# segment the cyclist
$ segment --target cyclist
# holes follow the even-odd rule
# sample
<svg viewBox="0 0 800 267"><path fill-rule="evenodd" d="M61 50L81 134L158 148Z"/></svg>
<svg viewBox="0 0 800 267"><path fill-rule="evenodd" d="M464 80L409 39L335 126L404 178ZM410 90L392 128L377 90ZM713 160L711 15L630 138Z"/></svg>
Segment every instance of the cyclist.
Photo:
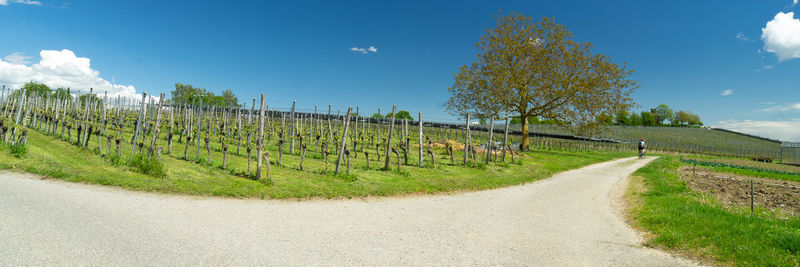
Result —
<svg viewBox="0 0 800 267"><path fill-rule="evenodd" d="M645 152L646 146L645 139L641 137L638 143L639 158L643 158Z"/></svg>

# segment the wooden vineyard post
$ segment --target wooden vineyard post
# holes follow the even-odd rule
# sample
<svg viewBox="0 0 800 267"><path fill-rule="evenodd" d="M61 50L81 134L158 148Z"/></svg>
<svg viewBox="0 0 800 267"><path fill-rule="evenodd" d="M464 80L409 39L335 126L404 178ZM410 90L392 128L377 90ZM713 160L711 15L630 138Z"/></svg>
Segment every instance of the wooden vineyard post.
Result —
<svg viewBox="0 0 800 267"><path fill-rule="evenodd" d="M174 115L175 105L173 104L171 105L170 106L170 121L168 129L167 139L168 143L168 154L172 155L171 154L172 150L172 146L173 132L174 132L173 128L175 124L174 119Z"/></svg>
<svg viewBox="0 0 800 267"><path fill-rule="evenodd" d="M290 114L290 125L288 138L290 139L290 154L294 155L295 134L295 106L296 102L294 99L293 101Z"/></svg>
<svg viewBox="0 0 800 267"><path fill-rule="evenodd" d="M488 139L486 149L486 157L485 162L487 165L491 162L490 161L492 150L493 146L494 148L493 139L493 134L494 118L490 116L489 121L490 125Z"/></svg>
<svg viewBox="0 0 800 267"><path fill-rule="evenodd" d="M143 118L145 105L146 93L144 90L142 93L142 104L141 109L139 113L139 118L137 122L132 143L131 155L129 159L129 163L133 162L132 161L133 155L134 155L137 141Z"/></svg>
<svg viewBox="0 0 800 267"><path fill-rule="evenodd" d="M505 163L506 149L509 146L507 145L508 135L509 121L508 117L506 117L505 122L504 137L503 141L503 145L502 162Z"/></svg>
<svg viewBox="0 0 800 267"><path fill-rule="evenodd" d="M352 109L352 108L349 107L346 114L346 119L344 123L344 131L342 137L341 144L338 150L338 158L336 163L335 174L338 175L344 154L344 152L347 142L347 134L349 126L349 122Z"/></svg>
<svg viewBox="0 0 800 267"><path fill-rule="evenodd" d="M260 180L261 176L262 158L263 148L264 144L263 143L264 121L264 117L265 95L261 93L261 98L259 115L258 124L258 135L256 136L257 144L257 162L256 169L255 180Z"/></svg>
<svg viewBox="0 0 800 267"><path fill-rule="evenodd" d="M5 106L3 105L5 102L5 97L6 85L2 85L2 91L0 94L0 106L4 107L3 108L2 114L1 112L0 115L5 115Z"/></svg>
<svg viewBox="0 0 800 267"><path fill-rule="evenodd" d="M326 159L326 163L327 161L327 156L330 152L329 147L330 147L330 143L332 139L332 134L331 113L331 109L332 105L330 103L329 105L327 119L328 128L325 141L325 149L323 150L327 151L325 155ZM326 167L326 171L327 173L327 169Z"/></svg>
<svg viewBox="0 0 800 267"><path fill-rule="evenodd" d="M89 124L89 106L91 98L93 92L93 88L90 88L90 91L88 95L84 95L86 96L84 103L85 101L85 111L84 115L82 119L83 128L83 132L79 137L79 146L84 143L88 135L87 133L87 129Z"/></svg>
<svg viewBox="0 0 800 267"><path fill-rule="evenodd" d="M385 154L386 156L384 168L385 170L389 170L390 158L390 151L392 140L393 131L394 127L396 111L396 105L393 105L391 121L390 123L389 130L388 138L385 150Z"/></svg>
<svg viewBox="0 0 800 267"><path fill-rule="evenodd" d="M463 165L467 165L469 151L470 133L470 127L469 123L470 119L470 115L468 112L466 115L465 129L465 133L464 152L465 150Z"/></svg>
<svg viewBox="0 0 800 267"><path fill-rule="evenodd" d="M154 125L153 136L151 140L148 156L148 160L152 156L155 151L155 147L160 126L161 114L161 110L163 103L164 97L164 93L161 93L160 95L158 107L156 111L156 121Z"/></svg>
<svg viewBox="0 0 800 267"><path fill-rule="evenodd" d="M103 135L106 135L107 125L106 120L107 122L106 105L108 99L107 92L108 91L104 91L104 95L102 107L103 109L103 120L102 120L104 125L103 126Z"/></svg>
<svg viewBox="0 0 800 267"><path fill-rule="evenodd" d="M750 202L751 214L751 218L754 214L754 183L752 179L750 182Z"/></svg>
<svg viewBox="0 0 800 267"><path fill-rule="evenodd" d="M240 151L242 139L242 131L241 112L242 108L237 108L236 110L237 116L236 114L237 120L237 127L236 131L237 135L237 156L240 155ZM243 108L247 105L243 103Z"/></svg>
<svg viewBox="0 0 800 267"><path fill-rule="evenodd" d="M17 132L18 126L22 124L20 122L21 118L22 110L26 100L24 96L24 92L20 91L20 95L17 104L16 104L18 109L15 121L15 123L14 127L10 136L11 141L11 145L14 146L16 142L16 138L15 137ZM8 135L6 133L7 137L8 139Z"/></svg>
<svg viewBox="0 0 800 267"><path fill-rule="evenodd" d="M194 138L196 146L196 161L199 161L200 143L200 136L202 127L203 109L203 99L201 94L200 99L200 101L198 109L198 123L196 132Z"/></svg>
<svg viewBox="0 0 800 267"><path fill-rule="evenodd" d="M420 111L419 114L419 124L418 122L419 128L419 156L419 167L422 168L423 166L423 128L422 115Z"/></svg>

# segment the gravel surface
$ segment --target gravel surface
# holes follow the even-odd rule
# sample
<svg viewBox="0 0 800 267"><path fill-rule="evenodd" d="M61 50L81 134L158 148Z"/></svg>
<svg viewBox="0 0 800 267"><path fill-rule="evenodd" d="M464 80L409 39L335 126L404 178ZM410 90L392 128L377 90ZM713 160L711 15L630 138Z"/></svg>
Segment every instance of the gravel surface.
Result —
<svg viewBox="0 0 800 267"><path fill-rule="evenodd" d="M524 185L484 191L451 194L345 200L249 200L168 195L134 192L107 187L38 179L31 175L0 172L0 265L357 265L441 265L658 266L693 265L693 263L656 250L640 247L640 237L621 219L618 199L630 174L654 158L639 160L630 158L597 164Z"/></svg>

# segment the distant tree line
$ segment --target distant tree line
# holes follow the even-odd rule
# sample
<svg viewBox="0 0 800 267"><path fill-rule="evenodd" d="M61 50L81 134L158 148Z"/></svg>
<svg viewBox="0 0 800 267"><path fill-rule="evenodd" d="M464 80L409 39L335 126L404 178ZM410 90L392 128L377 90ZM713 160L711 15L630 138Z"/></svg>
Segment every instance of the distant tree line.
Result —
<svg viewBox="0 0 800 267"><path fill-rule="evenodd" d="M196 103L199 104L200 98L202 95L202 101L204 105L220 107L241 107L237 98L230 89L223 90L221 95L215 95L215 93L204 88L194 87L188 84L175 83L175 91L171 91L171 95L170 102L175 105L179 105Z"/></svg>
<svg viewBox="0 0 800 267"><path fill-rule="evenodd" d="M23 85L23 87L6 96L9 99L14 99L18 98L20 94L24 93L26 97L29 97L35 94L35 95L44 97L46 96L50 96L61 99L71 95L69 88L59 88L54 90L48 87L46 84L33 81L29 81ZM80 101L84 101L85 95L80 96ZM93 94L93 98L97 98L97 96Z"/></svg>
<svg viewBox="0 0 800 267"><path fill-rule="evenodd" d="M642 111L638 114L634 112L630 113L625 110L613 115L603 114L598 117L598 122L605 125L640 126L702 126L703 123L699 116L690 111L686 111L682 110L675 112L666 104L661 104L654 108Z"/></svg>
<svg viewBox="0 0 800 267"><path fill-rule="evenodd" d="M686 127L694 127L703 126L703 123L699 116L690 111L686 111L682 110L675 112L666 104L662 104L654 108L637 113L624 110L612 115L606 114L600 114L597 118L597 122L601 125L630 126L663 126ZM537 117L528 117L528 123L535 125L557 125L558 123L552 120L544 120ZM521 124L520 118L512 118L509 124L517 125ZM485 120L481 120L480 123L485 124Z"/></svg>

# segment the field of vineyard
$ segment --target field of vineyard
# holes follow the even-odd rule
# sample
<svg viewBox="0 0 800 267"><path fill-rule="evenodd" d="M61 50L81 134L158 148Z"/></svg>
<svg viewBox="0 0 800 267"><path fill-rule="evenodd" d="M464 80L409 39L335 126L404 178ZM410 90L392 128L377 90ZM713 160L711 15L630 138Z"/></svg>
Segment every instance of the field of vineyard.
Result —
<svg viewBox="0 0 800 267"><path fill-rule="evenodd" d="M431 122L423 122L406 120L389 123L392 119L378 120L339 114L269 110L255 101L246 108L223 108L205 105L201 102L168 106L162 98L125 99L90 96L23 95L9 94L0 108L4 143L1 168L16 168L63 179L115 185L142 190L214 195L286 197L316 197L379 195L491 188L520 183L546 177L555 172L627 155L615 152L561 152L578 147L554 146L547 151L520 153L502 146L485 146L489 133L431 126ZM496 134L490 137L502 145L505 135Z"/></svg>
<svg viewBox="0 0 800 267"><path fill-rule="evenodd" d="M755 137L729 131L709 128L685 127L656 127L634 126L603 126L598 134L585 138L620 142L632 148L640 138L645 138L649 149L657 151L685 153L691 153L723 156L775 160L779 159L780 147L780 141ZM574 134L562 127L554 125L539 124L529 126L530 134L573 136ZM519 132L521 127L513 124L510 128L512 132Z"/></svg>
<svg viewBox="0 0 800 267"><path fill-rule="evenodd" d="M253 183L222 181L227 177L258 182L263 185L291 182L291 187L265 193L271 197L287 197L381 195L413 192L489 188L528 181L534 172L543 177L549 173L616 157L631 155L635 148L633 143L640 136L646 137L651 151L697 153L746 157L774 157L773 142L727 132L697 128L631 127L610 127L601 135L590 138L556 138L544 135L570 135L556 126L534 125L531 129L531 147L537 153L519 153L515 148L522 138L515 126L497 123L490 131L484 127L426 121L421 113L413 120L379 119L356 116L358 109L334 114L330 106L323 112L297 112L294 106L287 110L268 109L263 99L238 107L209 106L201 100L194 103L167 103L163 94L158 98L144 96L139 99L99 96L91 93L81 95L27 94L4 92L0 109L0 136L9 152L21 158L7 161L24 162L26 150L37 151L38 162L19 165L32 171L53 176L69 176L62 173L87 168L105 169L105 175L114 175L114 169L142 173L151 184L141 185L106 181L100 176L84 180L165 191L193 192L179 188L199 183L219 183L201 194L213 194L254 196L259 194ZM171 186L158 185L168 176L176 179L169 179ZM190 177L210 177L214 179L198 181ZM412 176L412 182L397 182ZM63 159L67 154L80 159ZM502 178L483 180L488 175Z"/></svg>

